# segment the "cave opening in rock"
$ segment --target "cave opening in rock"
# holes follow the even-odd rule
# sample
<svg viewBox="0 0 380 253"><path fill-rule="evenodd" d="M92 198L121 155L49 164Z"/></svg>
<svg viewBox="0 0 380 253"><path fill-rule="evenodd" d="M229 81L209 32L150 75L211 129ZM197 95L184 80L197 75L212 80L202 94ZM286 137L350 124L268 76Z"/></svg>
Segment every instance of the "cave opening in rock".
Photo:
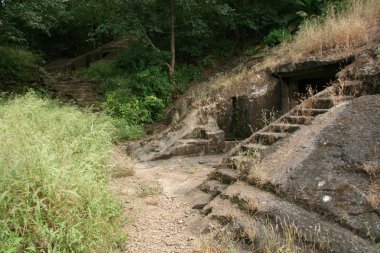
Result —
<svg viewBox="0 0 380 253"><path fill-rule="evenodd" d="M281 79L282 107L282 113L284 114L291 110L292 108L300 103L301 99L305 98L309 96L309 92L312 91L314 94L323 90L327 87L331 85L332 82L336 80L336 75L348 62L338 62L330 64L322 64L318 66L302 69L302 68L289 71L283 70L275 74Z"/></svg>

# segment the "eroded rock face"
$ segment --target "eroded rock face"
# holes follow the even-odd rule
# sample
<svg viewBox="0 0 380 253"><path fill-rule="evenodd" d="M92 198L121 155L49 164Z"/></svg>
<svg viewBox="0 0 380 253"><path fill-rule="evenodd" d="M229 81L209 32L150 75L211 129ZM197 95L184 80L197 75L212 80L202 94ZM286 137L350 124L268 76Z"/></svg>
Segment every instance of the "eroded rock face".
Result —
<svg viewBox="0 0 380 253"><path fill-rule="evenodd" d="M301 252L380 252L379 244L380 240L380 106L379 84L380 62L370 51L357 56L357 60L338 74L340 79L334 85L323 90L294 108L288 113L243 141L228 153L222 163L198 189L215 197L201 210L206 216L223 224L239 223L243 226L235 232L242 239L255 246L264 241L271 241L278 237L285 239L289 236L287 231L289 224L296 227L297 246L302 248ZM274 225L282 228L273 236L268 238L268 221L270 227ZM217 183L217 187L206 187Z"/></svg>
<svg viewBox="0 0 380 253"><path fill-rule="evenodd" d="M380 187L379 183L380 171L380 94L371 96L364 96L354 100L348 105L333 123L318 134L313 152L292 170L284 184L280 185L280 189L308 206L312 206L314 210L327 216L353 230L358 234L365 237L369 234L380 241L380 214L379 210L380 200ZM377 175L371 175L366 171L370 165Z"/></svg>

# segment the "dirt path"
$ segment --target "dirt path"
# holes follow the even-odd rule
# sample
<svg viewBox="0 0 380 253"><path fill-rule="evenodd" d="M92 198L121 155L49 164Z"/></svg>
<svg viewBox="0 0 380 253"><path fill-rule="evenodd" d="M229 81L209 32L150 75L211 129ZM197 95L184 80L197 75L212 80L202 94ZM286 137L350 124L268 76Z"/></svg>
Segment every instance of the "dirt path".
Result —
<svg viewBox="0 0 380 253"><path fill-rule="evenodd" d="M201 157L178 157L166 160L142 163L136 163L135 176L115 179L110 184L112 191L116 194L120 195L125 202L125 212L129 219L125 227L125 229L129 236L128 246L124 252L127 253L179 252L183 253L196 251L199 244L199 236L203 230L207 225L198 210L192 209L192 202L194 198L191 191L205 180L216 164L220 163L222 156L205 156Z"/></svg>

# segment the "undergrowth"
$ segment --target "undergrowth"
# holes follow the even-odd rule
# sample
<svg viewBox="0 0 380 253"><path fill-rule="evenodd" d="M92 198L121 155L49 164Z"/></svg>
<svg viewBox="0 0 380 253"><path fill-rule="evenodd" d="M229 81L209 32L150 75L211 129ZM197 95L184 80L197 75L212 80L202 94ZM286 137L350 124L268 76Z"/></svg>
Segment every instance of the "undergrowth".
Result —
<svg viewBox="0 0 380 253"><path fill-rule="evenodd" d="M42 62L42 59L34 53L24 50L10 47L0 46L0 83L5 82L28 82L38 79L38 70Z"/></svg>
<svg viewBox="0 0 380 253"><path fill-rule="evenodd" d="M123 119L130 124L137 125L161 121L165 107L175 98L186 91L191 83L199 78L201 74L200 67L193 65L178 65L176 69L175 79L172 83L169 79L165 62L166 55L151 50L141 46L134 46L129 49L122 52L113 60L109 61L101 61L93 63L88 69L78 71L77 75L85 78L94 80L100 83L102 93L104 94L104 99L102 106L108 114L115 118Z"/></svg>
<svg viewBox="0 0 380 253"><path fill-rule="evenodd" d="M122 215L120 203L109 194L106 187L110 166L109 161L113 146L115 129L109 117L82 112L74 107L62 106L51 100L38 98L33 94L29 93L23 97L17 97L12 100L0 102L0 249L4 252L111 252L119 246L124 237L120 230Z"/></svg>

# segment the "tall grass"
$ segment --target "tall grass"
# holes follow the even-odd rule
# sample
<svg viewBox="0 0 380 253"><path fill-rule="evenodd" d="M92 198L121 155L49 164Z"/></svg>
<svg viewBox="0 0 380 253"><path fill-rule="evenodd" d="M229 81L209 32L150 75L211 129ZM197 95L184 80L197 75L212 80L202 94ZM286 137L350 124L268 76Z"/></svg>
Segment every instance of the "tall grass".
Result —
<svg viewBox="0 0 380 253"><path fill-rule="evenodd" d="M309 21L304 24L296 36L291 48L299 52L308 53L321 52L328 49L345 50L352 50L369 42L376 34L380 19L380 1L376 0L347 0L346 4L342 6L342 11L338 10L332 5L327 8L325 17L316 18Z"/></svg>
<svg viewBox="0 0 380 253"><path fill-rule="evenodd" d="M296 62L304 58L311 56L322 56L324 52L328 52L330 56L335 54L350 53L372 41L379 36L380 16L380 1L376 0L344 0L339 6L335 5L329 5L325 11L325 15L308 20L302 24L299 31L295 36L293 41L284 43L274 50L275 55L268 57L259 68L268 67L272 67L285 62Z"/></svg>
<svg viewBox="0 0 380 253"><path fill-rule="evenodd" d="M106 187L109 165L109 156L112 149L112 135L115 129L107 117L81 112L74 107L62 106L53 101L39 98L31 93L0 104L0 252L112 252L124 237L119 231L122 215L119 203L108 194Z"/></svg>

